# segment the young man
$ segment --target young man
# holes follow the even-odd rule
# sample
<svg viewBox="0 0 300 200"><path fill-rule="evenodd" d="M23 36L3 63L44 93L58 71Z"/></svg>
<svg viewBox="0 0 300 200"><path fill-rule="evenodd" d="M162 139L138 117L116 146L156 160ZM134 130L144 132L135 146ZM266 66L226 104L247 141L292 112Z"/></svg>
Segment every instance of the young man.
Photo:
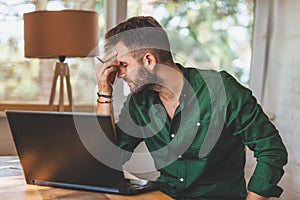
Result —
<svg viewBox="0 0 300 200"><path fill-rule="evenodd" d="M125 79L130 88L131 92L123 106L118 123L116 123L117 143L124 151L128 158L134 149L141 141L145 142L154 160L156 168L162 173L157 180L162 191L177 199L226 199L230 200L241 199L251 199L262 200L272 196L279 197L283 190L277 185L283 174L283 167L287 162L287 152L277 130L257 103L250 90L240 85L234 78L224 71L204 70L183 67L179 64L174 63L167 34L158 22L151 17L134 17L121 23L105 34L107 52L110 52L97 67L98 88L97 113L113 115L112 102L113 83L116 77ZM244 179L245 154L245 144L254 152L257 162L255 170L247 187Z"/></svg>

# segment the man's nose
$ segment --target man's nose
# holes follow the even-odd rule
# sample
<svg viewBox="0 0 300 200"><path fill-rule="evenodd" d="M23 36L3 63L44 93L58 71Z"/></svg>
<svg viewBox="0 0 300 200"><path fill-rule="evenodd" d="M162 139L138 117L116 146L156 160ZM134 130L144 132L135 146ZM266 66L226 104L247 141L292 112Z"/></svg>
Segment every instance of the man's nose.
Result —
<svg viewBox="0 0 300 200"><path fill-rule="evenodd" d="M118 72L118 76L117 74L118 78L124 78L126 75L126 68L124 67L119 67Z"/></svg>

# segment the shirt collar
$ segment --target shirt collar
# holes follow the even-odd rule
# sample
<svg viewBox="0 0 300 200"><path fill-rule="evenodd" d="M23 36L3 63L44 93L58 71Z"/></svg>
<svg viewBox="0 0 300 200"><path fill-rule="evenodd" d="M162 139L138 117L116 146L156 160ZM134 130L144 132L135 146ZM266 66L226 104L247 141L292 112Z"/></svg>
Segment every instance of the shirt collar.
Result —
<svg viewBox="0 0 300 200"><path fill-rule="evenodd" d="M187 73L186 68L181 65L182 64L177 63L176 64L181 71L182 71L183 77L183 87L179 98L179 102L182 106L183 105L187 96L187 85L189 85L189 83L187 81Z"/></svg>

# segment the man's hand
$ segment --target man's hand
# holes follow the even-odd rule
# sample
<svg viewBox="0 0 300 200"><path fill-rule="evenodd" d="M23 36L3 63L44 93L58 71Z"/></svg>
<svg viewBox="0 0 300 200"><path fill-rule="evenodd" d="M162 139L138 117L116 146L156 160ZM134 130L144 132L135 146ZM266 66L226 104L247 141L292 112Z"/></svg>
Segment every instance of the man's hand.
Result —
<svg viewBox="0 0 300 200"><path fill-rule="evenodd" d="M111 95L113 90L112 86L115 80L117 73L119 64L116 59L117 55L117 53L118 52L114 51L110 54L109 54L102 59L97 57L100 62L96 67L95 70L98 82L98 92L102 94Z"/></svg>
<svg viewBox="0 0 300 200"><path fill-rule="evenodd" d="M100 62L100 63L96 66L95 71L97 78L98 88L98 92L103 95L112 95L113 89L113 84L115 80L118 71L119 63L116 58L117 58L117 53L118 52L114 51L112 53L108 54L102 59L97 57ZM104 96L100 96L97 100L98 104L97 103L96 113L101 114L107 114L111 116L112 118L112 123L114 126L114 115L112 109L112 100L109 98ZM101 102L103 103L98 103Z"/></svg>
<svg viewBox="0 0 300 200"><path fill-rule="evenodd" d="M268 198L264 197L253 192L249 191L247 196L246 200L268 200Z"/></svg>

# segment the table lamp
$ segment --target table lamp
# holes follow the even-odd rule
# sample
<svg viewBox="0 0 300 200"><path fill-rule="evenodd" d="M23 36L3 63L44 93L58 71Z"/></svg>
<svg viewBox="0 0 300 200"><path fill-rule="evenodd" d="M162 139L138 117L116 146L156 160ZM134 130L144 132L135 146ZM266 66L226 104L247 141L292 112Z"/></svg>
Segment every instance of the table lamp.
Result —
<svg viewBox="0 0 300 200"><path fill-rule="evenodd" d="M70 57L80 57L95 56L99 54L98 45L99 36L98 25L98 17L97 12L92 11L74 10L63 10L61 11L36 11L24 14L24 39L25 57L32 58L58 58L59 62L56 63L53 79L49 103L49 110L53 110L53 105L55 96L57 79L60 78L60 87L59 94L58 111L64 111L64 79L66 79L67 92L68 96L70 109L72 110L73 103L69 69L68 63L64 63L65 58Z"/></svg>

